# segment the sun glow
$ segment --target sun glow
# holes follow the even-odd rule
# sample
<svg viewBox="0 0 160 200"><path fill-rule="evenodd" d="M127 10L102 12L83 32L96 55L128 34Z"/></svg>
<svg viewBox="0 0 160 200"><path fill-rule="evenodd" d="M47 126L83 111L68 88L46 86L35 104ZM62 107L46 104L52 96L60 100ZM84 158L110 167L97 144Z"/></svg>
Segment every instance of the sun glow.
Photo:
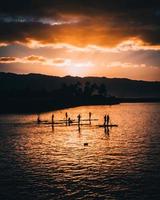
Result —
<svg viewBox="0 0 160 200"><path fill-rule="evenodd" d="M67 65L66 69L69 75L70 74L74 76L87 76L92 67L94 67L94 64L90 61L83 62L69 61L71 62L67 63L68 67Z"/></svg>

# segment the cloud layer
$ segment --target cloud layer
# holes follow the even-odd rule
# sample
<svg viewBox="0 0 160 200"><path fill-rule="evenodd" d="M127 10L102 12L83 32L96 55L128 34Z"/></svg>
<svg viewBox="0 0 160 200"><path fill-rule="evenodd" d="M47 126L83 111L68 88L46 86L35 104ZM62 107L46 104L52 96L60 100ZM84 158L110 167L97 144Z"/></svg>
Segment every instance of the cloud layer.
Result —
<svg viewBox="0 0 160 200"><path fill-rule="evenodd" d="M16 72L40 72L60 75L70 74L83 75L120 76L131 77L134 73L135 79L157 80L160 64L160 0L79 0L13 0L15 1L6 0L1 2L0 9L0 66L2 71L6 70Z"/></svg>
<svg viewBox="0 0 160 200"><path fill-rule="evenodd" d="M35 0L21 1L20 0L10 1L6 0L1 3L0 12L0 26L3 27L0 31L0 42L12 42L19 41L27 42L28 39L32 39L37 40L43 43L67 43L79 46L85 46L91 44L101 46L113 46L131 38L138 38L151 45L160 45L160 2L157 0L140 0L142 1L134 0L114 0L110 1L102 0L101 1L97 0L80 0L76 1L70 0L56 0L52 1L50 0L40 1Z"/></svg>

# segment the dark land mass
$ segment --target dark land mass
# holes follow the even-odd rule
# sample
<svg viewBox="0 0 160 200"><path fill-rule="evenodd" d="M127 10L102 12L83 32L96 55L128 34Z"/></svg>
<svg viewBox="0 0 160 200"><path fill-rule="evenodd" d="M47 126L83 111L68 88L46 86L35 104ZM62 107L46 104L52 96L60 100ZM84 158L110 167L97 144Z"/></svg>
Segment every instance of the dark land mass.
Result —
<svg viewBox="0 0 160 200"><path fill-rule="evenodd" d="M84 78L67 76L65 77L50 76L38 74L21 75L9 73L0 73L0 113L37 113L44 112L52 110L83 105L111 105L120 103L125 102L160 102L160 82L139 81L126 79L98 77L86 77Z"/></svg>

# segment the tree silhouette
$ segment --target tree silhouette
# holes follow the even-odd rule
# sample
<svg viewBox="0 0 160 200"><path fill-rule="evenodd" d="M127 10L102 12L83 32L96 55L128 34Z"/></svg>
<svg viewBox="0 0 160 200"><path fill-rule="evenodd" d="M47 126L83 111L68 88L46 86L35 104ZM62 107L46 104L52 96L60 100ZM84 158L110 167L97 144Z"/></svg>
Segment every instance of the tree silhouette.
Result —
<svg viewBox="0 0 160 200"><path fill-rule="evenodd" d="M107 92L106 85L102 83L102 84L99 85L98 90L99 95L106 96L107 96Z"/></svg>
<svg viewBox="0 0 160 200"><path fill-rule="evenodd" d="M91 86L92 94L97 91L98 87L96 83L93 83Z"/></svg>
<svg viewBox="0 0 160 200"><path fill-rule="evenodd" d="M88 82L85 82L84 91L84 95L87 96L91 96L92 94L93 89L92 88L90 82L86 81Z"/></svg>
<svg viewBox="0 0 160 200"><path fill-rule="evenodd" d="M82 84L78 81L75 85L75 92L77 96L82 96Z"/></svg>

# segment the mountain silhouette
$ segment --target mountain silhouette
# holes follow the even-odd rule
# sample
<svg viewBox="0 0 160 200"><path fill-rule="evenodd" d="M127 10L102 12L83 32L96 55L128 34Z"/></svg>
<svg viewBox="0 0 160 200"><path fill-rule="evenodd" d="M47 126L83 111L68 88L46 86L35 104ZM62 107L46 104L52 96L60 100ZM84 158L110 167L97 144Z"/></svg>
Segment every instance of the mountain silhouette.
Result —
<svg viewBox="0 0 160 200"><path fill-rule="evenodd" d="M38 113L48 111L55 109L59 109L69 107L84 105L111 105L123 102L155 102L160 101L160 82L156 82L140 81L125 79L100 77L83 77L85 78L78 77L66 76L64 77L50 76L38 74L33 74L21 75L10 73L0 73L0 113L10 113L21 112Z"/></svg>
<svg viewBox="0 0 160 200"><path fill-rule="evenodd" d="M5 73L1 72L0 75L0 92L9 91L31 89L35 91L42 90L50 91L60 89L63 83L64 84L68 85L72 84L76 84L78 82L82 84L82 86L84 86L86 82L91 82L90 83L99 85L103 83L106 87L110 95L123 98L128 98L132 97L137 98L151 98L149 97L159 98L160 96L160 82L142 81L132 80L124 78L117 78L95 77L86 77L82 78L80 77L64 76L66 77L51 76L39 74L32 74L22 75L10 73Z"/></svg>

